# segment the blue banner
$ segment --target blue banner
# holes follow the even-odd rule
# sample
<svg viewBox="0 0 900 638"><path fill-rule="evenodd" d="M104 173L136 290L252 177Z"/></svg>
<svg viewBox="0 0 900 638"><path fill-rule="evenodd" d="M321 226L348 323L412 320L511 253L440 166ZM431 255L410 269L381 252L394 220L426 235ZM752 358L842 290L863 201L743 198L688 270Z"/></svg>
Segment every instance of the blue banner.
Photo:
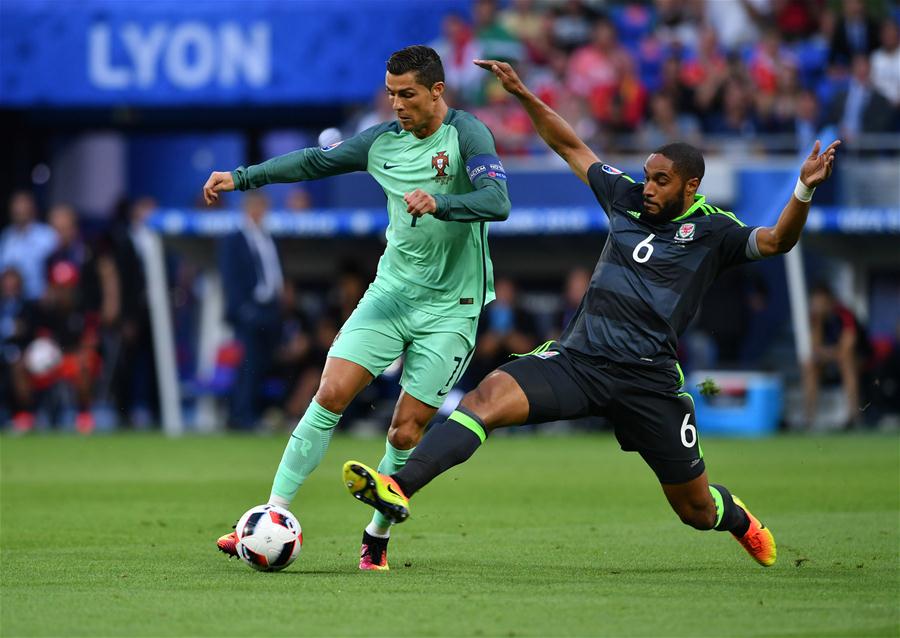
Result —
<svg viewBox="0 0 900 638"><path fill-rule="evenodd" d="M383 235L388 225L388 216L385 210L371 208L349 209L342 208L299 212L273 211L267 216L266 225L275 237L319 238L349 236L362 237ZM495 236L565 235L608 231L608 220L604 212L597 207L548 207L544 208L513 208L508 221L491 224L490 233ZM900 234L900 208L868 208L812 207L805 231L814 233L873 234ZM179 236L217 237L237 229L242 220L242 213L235 211L208 212L200 210L162 209L155 212L148 221L150 227L164 235Z"/></svg>
<svg viewBox="0 0 900 638"><path fill-rule="evenodd" d="M0 23L0 104L7 106L100 106L122 104L149 105L205 104L210 105L367 102L383 83L386 60L393 51L413 43L427 43L439 35L441 18L450 10L469 10L466 0L355 0L351 3L329 0L256 0L250 3L222 0L156 0L149 2L117 0L3 0Z"/></svg>

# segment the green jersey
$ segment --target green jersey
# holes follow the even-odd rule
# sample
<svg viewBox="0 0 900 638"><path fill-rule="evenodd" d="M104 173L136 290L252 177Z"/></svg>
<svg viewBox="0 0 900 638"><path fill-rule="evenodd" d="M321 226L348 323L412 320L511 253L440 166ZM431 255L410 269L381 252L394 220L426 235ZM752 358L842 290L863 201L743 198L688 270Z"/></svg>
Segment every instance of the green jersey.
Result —
<svg viewBox="0 0 900 638"><path fill-rule="evenodd" d="M464 317L477 316L485 304L494 299L492 266L487 243L487 222L506 220L510 208L504 168L496 154L493 138L486 126L469 113L450 108L441 126L427 138L421 139L402 129L397 121L377 125L341 142L326 147L302 149L247 168L239 168L233 172L236 189L245 190L271 183L303 181L355 171L368 171L386 193L389 218L386 250L379 262L374 287L399 297L417 308L436 315ZM437 206L436 213L415 219L409 214L403 195L419 188L434 196Z"/></svg>

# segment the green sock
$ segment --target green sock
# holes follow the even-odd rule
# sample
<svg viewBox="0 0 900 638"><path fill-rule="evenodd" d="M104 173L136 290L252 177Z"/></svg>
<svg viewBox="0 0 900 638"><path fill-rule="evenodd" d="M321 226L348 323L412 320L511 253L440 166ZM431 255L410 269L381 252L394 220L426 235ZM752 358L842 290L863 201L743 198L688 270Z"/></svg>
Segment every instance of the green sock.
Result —
<svg viewBox="0 0 900 638"><path fill-rule="evenodd" d="M385 444L385 454L382 459L377 468L380 473L388 475L394 474L402 468L415 448L404 450L400 450L392 446L388 439ZM374 532L378 535L383 536L389 532L391 522L379 512L376 511L368 528L370 532Z"/></svg>
<svg viewBox="0 0 900 638"><path fill-rule="evenodd" d="M286 447L273 482L269 503L288 508L303 481L314 471L321 461L326 451L334 430L341 416L322 407L313 400L296 427Z"/></svg>

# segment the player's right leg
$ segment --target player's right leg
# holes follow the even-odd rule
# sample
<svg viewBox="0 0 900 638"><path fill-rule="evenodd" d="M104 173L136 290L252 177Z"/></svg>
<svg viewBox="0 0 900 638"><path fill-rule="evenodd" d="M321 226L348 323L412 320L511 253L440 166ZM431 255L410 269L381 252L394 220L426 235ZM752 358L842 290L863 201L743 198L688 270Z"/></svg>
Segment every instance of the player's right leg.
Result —
<svg viewBox="0 0 900 638"><path fill-rule="evenodd" d="M275 475L268 503L288 509L301 485L320 463L330 442L334 430L344 410L353 398L401 354L405 345L402 336L396 333L394 320L384 302L374 290L370 289L345 323L329 351L318 389L315 396L290 437ZM234 547L236 539L232 532L219 538L216 546L226 554L235 555Z"/></svg>
<svg viewBox="0 0 900 638"><path fill-rule="evenodd" d="M320 463L328 447L334 430L344 410L358 393L372 381L373 375L364 367L351 361L335 357L327 357L318 391L292 433L284 451L274 479L268 503L288 509L301 485ZM236 556L236 536L233 531L217 539L217 548L230 556Z"/></svg>

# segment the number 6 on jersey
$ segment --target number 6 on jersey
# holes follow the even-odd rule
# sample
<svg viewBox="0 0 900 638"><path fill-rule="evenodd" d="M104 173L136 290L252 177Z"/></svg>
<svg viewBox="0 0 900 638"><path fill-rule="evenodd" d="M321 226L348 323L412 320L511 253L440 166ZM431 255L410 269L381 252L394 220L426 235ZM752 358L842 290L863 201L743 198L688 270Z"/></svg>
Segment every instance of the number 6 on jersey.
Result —
<svg viewBox="0 0 900 638"><path fill-rule="evenodd" d="M653 247L650 242L655 238L655 234L651 233L646 239L637 244L632 255L634 260L639 263L644 263L648 261L653 252Z"/></svg>

